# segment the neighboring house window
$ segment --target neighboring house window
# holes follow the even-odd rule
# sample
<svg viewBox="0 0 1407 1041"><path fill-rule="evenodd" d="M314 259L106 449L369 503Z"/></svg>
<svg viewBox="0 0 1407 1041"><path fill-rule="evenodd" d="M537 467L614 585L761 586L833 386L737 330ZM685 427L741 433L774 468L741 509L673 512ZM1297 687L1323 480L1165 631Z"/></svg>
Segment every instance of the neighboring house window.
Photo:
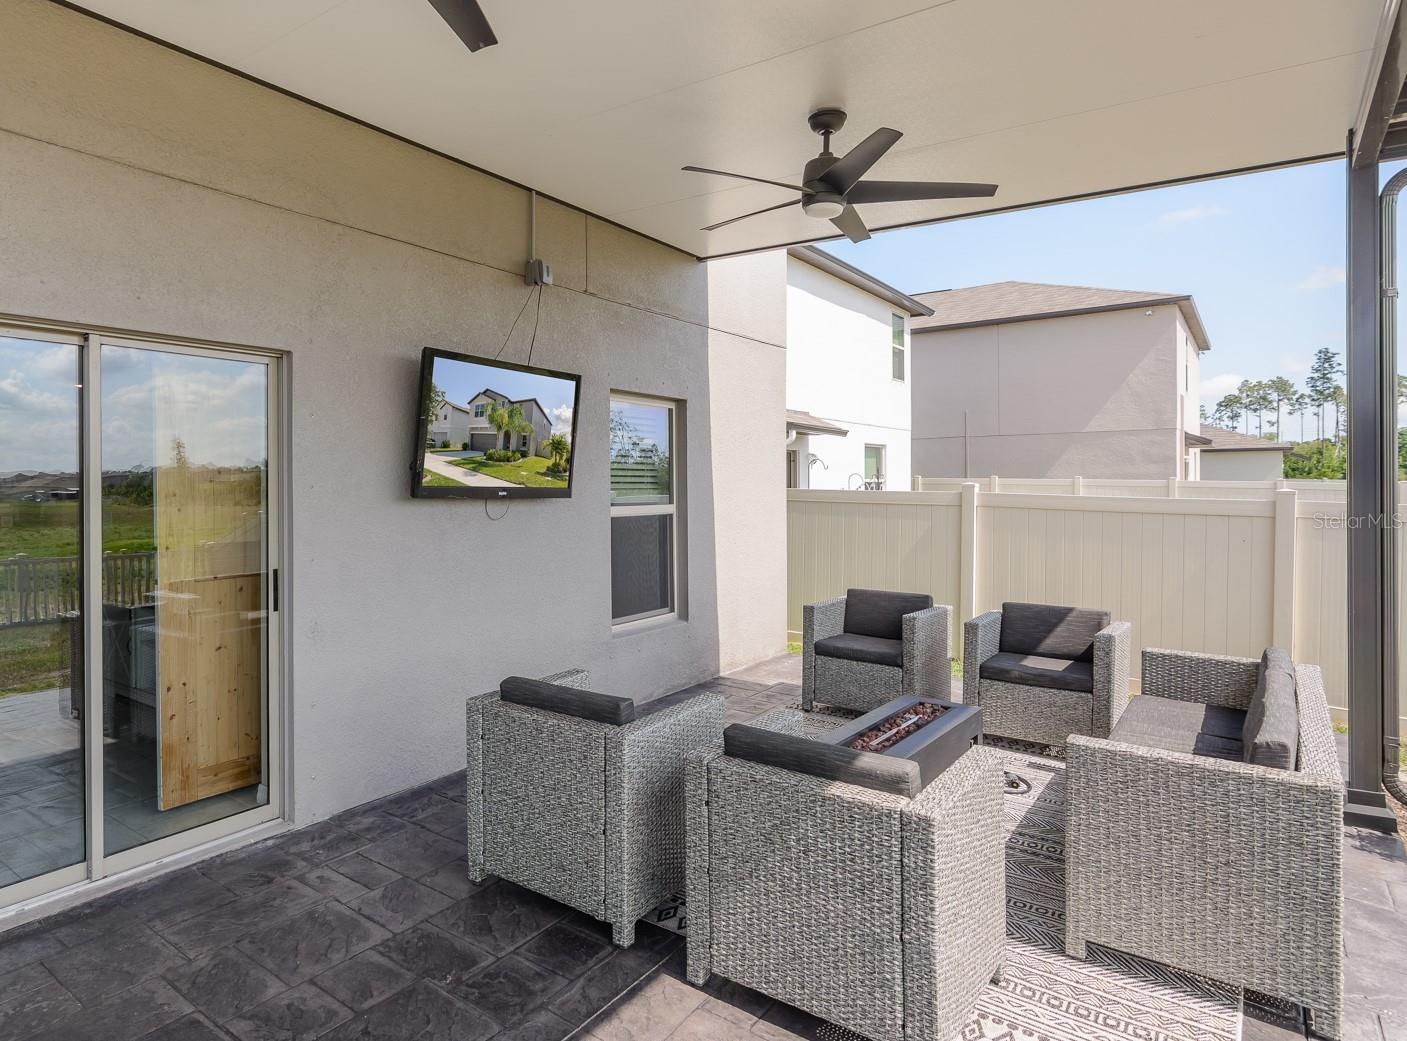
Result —
<svg viewBox="0 0 1407 1041"><path fill-rule="evenodd" d="M674 402L613 394L610 405L610 477L612 618L614 624L675 614L680 554L676 511L678 480L675 463L679 432L678 406Z"/></svg>
<svg viewBox="0 0 1407 1041"><path fill-rule="evenodd" d="M885 474L885 445L866 445L864 451L864 489L869 490L884 490Z"/></svg>
<svg viewBox="0 0 1407 1041"><path fill-rule="evenodd" d="M799 461L798 450L791 449L786 451L786 487L790 489L799 488Z"/></svg>
<svg viewBox="0 0 1407 1041"><path fill-rule="evenodd" d="M524 450L528 449L529 443L529 435L523 434L525 435L521 435L520 442L520 447Z"/></svg>
<svg viewBox="0 0 1407 1041"><path fill-rule="evenodd" d="M473 414L475 418L483 418L486 413L486 404L481 402L474 405Z"/></svg>
<svg viewBox="0 0 1407 1041"><path fill-rule="evenodd" d="M905 320L903 316L896 314L892 314L892 379L900 381L904 381L906 377L905 345Z"/></svg>

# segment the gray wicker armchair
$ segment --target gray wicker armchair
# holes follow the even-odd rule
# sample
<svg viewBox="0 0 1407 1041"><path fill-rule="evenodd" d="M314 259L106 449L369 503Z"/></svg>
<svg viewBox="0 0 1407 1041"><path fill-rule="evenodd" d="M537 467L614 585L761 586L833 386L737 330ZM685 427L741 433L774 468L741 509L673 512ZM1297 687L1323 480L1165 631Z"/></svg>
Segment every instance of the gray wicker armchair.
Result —
<svg viewBox="0 0 1407 1041"><path fill-rule="evenodd" d="M714 693L673 695L637 706L631 700L587 693L588 675L576 669L539 681L505 681L502 690L471 697L467 701L467 764L468 874L476 883L493 873L611 924L616 945L633 944L636 920L684 888L684 764L688 753L721 745L725 699ZM562 711L572 696L573 688L597 719ZM515 682L530 695L523 704L508 700Z"/></svg>
<svg viewBox="0 0 1407 1041"><path fill-rule="evenodd" d="M802 708L811 710L816 702L867 712L902 695L920 695L950 700L951 672L951 607L934 605L930 595L858 589L849 589L846 596L803 606L803 659Z"/></svg>
<svg viewBox="0 0 1407 1041"><path fill-rule="evenodd" d="M688 768L688 979L701 987L713 972L877 1041L933 1041L957 1036L988 980L999 977L1005 962L1005 870L1000 766L992 753L976 745L913 798L709 750L691 756ZM779 709L750 726L801 734L801 713Z"/></svg>
<svg viewBox="0 0 1407 1041"><path fill-rule="evenodd" d="M1254 716L1253 698L1265 698L1264 666L1255 660L1147 649L1143 656L1143 694L1135 698L1110 739L1072 737L1067 748L1067 952L1081 958L1092 942L1301 1004L1311 1011L1317 1032L1338 1038L1343 998L1342 903L1342 780L1320 668L1283 661L1293 689L1282 752L1291 769L1249 763L1251 724L1237 733L1236 720Z"/></svg>
<svg viewBox="0 0 1407 1041"><path fill-rule="evenodd" d="M1128 701L1132 646L1131 627L1127 622L1111 622L1107 612L1040 604L1004 603L1001 611L989 611L970 620L964 626L963 702L982 707L985 733L1042 744L1063 745L1070 734L1107 736Z"/></svg>

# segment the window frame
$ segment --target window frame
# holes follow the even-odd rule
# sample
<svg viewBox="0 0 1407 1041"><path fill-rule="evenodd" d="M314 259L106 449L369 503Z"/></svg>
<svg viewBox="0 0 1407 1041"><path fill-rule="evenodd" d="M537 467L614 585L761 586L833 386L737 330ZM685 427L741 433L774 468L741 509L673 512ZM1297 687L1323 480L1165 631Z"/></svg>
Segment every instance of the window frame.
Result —
<svg viewBox="0 0 1407 1041"><path fill-rule="evenodd" d="M891 378L893 382L907 383L907 323L905 317L897 313L891 313ZM896 361L898 364L899 374L895 375Z"/></svg>
<svg viewBox="0 0 1407 1041"><path fill-rule="evenodd" d="M875 490L884 490L887 485L887 444L881 443L865 443L863 447L864 453L862 457L862 471L863 485L868 485L872 480L879 482L880 487ZM863 472L867 468L869 451L873 449L878 449L878 472L873 479Z"/></svg>
<svg viewBox="0 0 1407 1041"><path fill-rule="evenodd" d="M610 619L613 632L666 623L685 618L680 606L683 600L683 516L679 508L682 497L681 477L683 454L680 438L680 414L684 403L679 400L621 391L610 391L607 411L620 403L667 409L670 468L669 501L664 503L609 505L609 516L612 521L617 517L654 516L670 516L670 603L667 608ZM608 500L610 495L608 462Z"/></svg>

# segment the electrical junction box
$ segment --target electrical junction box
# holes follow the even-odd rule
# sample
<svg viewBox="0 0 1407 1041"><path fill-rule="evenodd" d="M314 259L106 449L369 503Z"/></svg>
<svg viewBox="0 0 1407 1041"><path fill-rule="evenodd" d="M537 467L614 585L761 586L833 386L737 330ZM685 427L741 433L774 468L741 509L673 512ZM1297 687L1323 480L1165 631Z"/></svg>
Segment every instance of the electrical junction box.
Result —
<svg viewBox="0 0 1407 1041"><path fill-rule="evenodd" d="M551 267L544 260L537 258L532 258L527 261L525 273L525 282L529 285L553 285L553 277Z"/></svg>

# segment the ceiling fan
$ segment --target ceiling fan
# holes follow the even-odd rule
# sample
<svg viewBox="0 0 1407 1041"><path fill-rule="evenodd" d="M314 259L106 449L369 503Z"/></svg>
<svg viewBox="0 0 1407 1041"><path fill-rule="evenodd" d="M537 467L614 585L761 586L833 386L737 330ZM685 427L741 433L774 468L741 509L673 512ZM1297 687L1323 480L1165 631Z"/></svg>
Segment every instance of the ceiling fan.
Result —
<svg viewBox="0 0 1407 1041"><path fill-rule="evenodd" d="M800 193L800 198L724 220L700 230L712 231L745 219L799 204L808 216L829 220L854 243L871 238L855 204L983 197L994 196L998 185L980 183L862 180L863 175L903 136L899 131L881 127L840 158L830 152L830 136L840 131L846 120L845 111L829 107L812 113L807 120L811 129L823 138L822 152L805 164L800 185L719 170L686 165L682 170L719 175L786 188Z"/></svg>
<svg viewBox="0 0 1407 1041"><path fill-rule="evenodd" d="M498 40L477 0L430 0L431 4L471 52L497 44Z"/></svg>

